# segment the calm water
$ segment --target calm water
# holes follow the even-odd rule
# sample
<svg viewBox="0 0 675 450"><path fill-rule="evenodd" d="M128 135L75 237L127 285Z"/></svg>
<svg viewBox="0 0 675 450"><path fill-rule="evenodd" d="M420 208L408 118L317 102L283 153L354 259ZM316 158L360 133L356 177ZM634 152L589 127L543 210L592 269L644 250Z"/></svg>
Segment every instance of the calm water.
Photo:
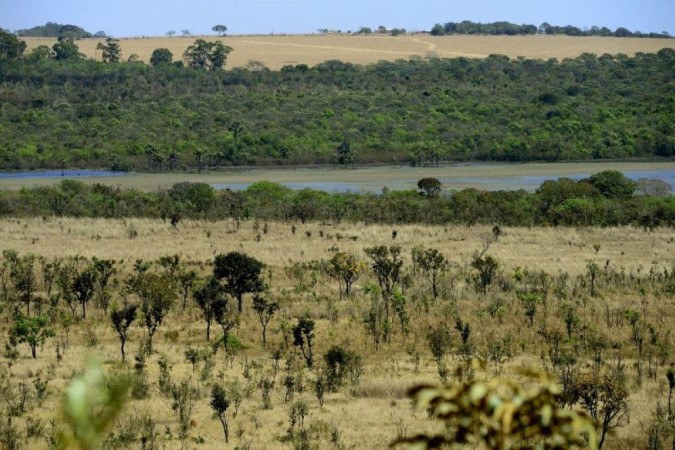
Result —
<svg viewBox="0 0 675 450"><path fill-rule="evenodd" d="M405 177L405 171L392 171L392 179L379 179L375 181L365 180L358 182L326 181L290 182L282 184L292 189L297 190L308 188L332 193L343 192L381 192L384 187L392 190L415 189L418 179ZM545 181L560 178L556 175L548 176L527 175L529 176L477 177L438 177L446 189L461 189L469 186L489 190L514 190L523 189L529 191L534 191ZM85 170L69 169L65 170L18 172L0 172L0 179L26 179L37 178L41 179L90 178L110 178L127 176L132 173L100 170ZM643 178L649 178L660 179L668 183L675 192L675 169L663 169L661 170L639 170L622 172L628 177L635 180ZM213 188L220 190L228 189L235 190L244 190L253 183L212 183ZM566 177L578 180L590 176L592 172L580 172Z"/></svg>
<svg viewBox="0 0 675 450"><path fill-rule="evenodd" d="M489 190L514 190L523 189L529 191L535 191L545 180L557 180L560 176L514 176L512 177L443 177L439 179L446 189L460 189L469 185L473 187ZM389 180L378 180L378 182L372 182L365 181L360 183L342 182L293 182L281 184L295 190L307 188L326 191L330 193L343 192L379 192L385 187L392 190L409 189L414 189L418 180L398 178ZM623 171L624 175L634 180L645 178L660 179L668 183L675 193L675 170L656 170L654 171ZM221 190L228 189L237 191L246 189L253 183L218 183L211 185L216 189ZM591 172L566 175L567 178L578 180L589 177Z"/></svg>
<svg viewBox="0 0 675 450"><path fill-rule="evenodd" d="M91 177L116 177L128 175L128 172L97 170L87 170L68 169L64 170L39 171L19 172L0 172L0 179L16 179L47 178L68 178Z"/></svg>

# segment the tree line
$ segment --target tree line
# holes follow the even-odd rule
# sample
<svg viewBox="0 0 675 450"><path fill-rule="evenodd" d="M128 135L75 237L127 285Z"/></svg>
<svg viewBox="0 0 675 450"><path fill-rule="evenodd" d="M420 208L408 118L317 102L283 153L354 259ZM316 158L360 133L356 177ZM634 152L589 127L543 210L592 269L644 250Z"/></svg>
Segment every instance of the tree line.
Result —
<svg viewBox="0 0 675 450"><path fill-rule="evenodd" d="M587 29L583 29L571 25L563 26L555 26L545 22L538 27L531 24L516 24L504 21L499 21L491 23L482 23L465 20L461 22L436 23L429 32L436 36L458 34L504 35L533 35L537 34L579 36L626 37L669 38L669 33L665 31L659 33L655 32L645 33L638 31L631 31L624 27L619 27L613 31L606 27L593 26Z"/></svg>
<svg viewBox="0 0 675 450"><path fill-rule="evenodd" d="M330 60L312 67L301 64L272 71L254 60L245 67L224 70L230 46L197 39L177 62L168 49L155 49L151 66L138 62L126 62L115 39L99 43L105 63L83 59L73 39L63 38L52 47L37 48L24 56L25 44L13 35L0 35L0 82L4 87L0 97L0 169L56 168L66 166L156 170L203 169L242 165L330 164L336 162L336 149L347 142L354 156L352 164L376 162L420 164L435 164L440 160L562 161L613 158L672 157L675 153L672 104L666 102L675 69L675 51L666 48L655 54L583 56L571 59L544 61L493 55L483 59L414 59L362 66Z"/></svg>
<svg viewBox="0 0 675 450"><path fill-rule="evenodd" d="M343 221L372 223L481 224L497 224L515 226L549 225L580 226L605 226L634 225L649 228L675 225L675 199L668 184L659 180L641 180L636 183L613 171L605 171L579 181L566 178L544 182L535 192L517 191L483 191L472 189L442 193L436 179L420 179L420 191L385 191L381 193L330 193L308 189L294 191L284 186L269 182L257 182L242 191L217 191L205 183L178 183L166 191L146 192L97 184L89 185L73 180L65 180L53 187L24 188L18 191L0 191L0 217L21 217L60 216L117 218L130 217L161 218L176 226L184 219L234 219L238 221L250 219L295 222L317 221L339 223Z"/></svg>

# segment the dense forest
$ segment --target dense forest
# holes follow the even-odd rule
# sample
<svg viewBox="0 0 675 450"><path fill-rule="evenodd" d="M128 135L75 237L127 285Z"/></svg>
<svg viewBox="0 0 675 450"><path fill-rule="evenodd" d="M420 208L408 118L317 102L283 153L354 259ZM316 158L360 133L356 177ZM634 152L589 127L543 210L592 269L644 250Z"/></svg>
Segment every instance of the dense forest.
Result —
<svg viewBox="0 0 675 450"><path fill-rule="evenodd" d="M466 20L461 22L448 22L444 24L438 23L430 30L432 35L467 34L498 35L531 35L535 34L581 36L627 37L667 38L671 36L665 31L660 33L653 32L645 33L638 31L633 32L623 27L619 27L614 31L606 27L593 26L588 29L582 29L578 27L570 25L564 26L555 26L545 22L538 27L531 24L516 24L504 21L500 21L491 23L479 23Z"/></svg>
<svg viewBox="0 0 675 450"><path fill-rule="evenodd" d="M0 217L46 217L51 216L125 218L138 217L161 218L176 226L183 218L216 220L229 219L239 220L254 219L259 220L339 223L343 221L383 224L496 224L512 226L553 225L612 226L629 224L649 228L660 226L675 226L675 197L666 183L658 180L641 180L635 183L616 171L604 171L580 181L563 178L556 181L545 181L534 194L523 191L483 191L468 189L456 192L442 192L440 182L433 178L424 178L418 184L420 191L386 191L380 194L334 193L306 189L295 191L282 185L269 182L255 183L243 191L217 191L207 184L185 182L176 184L166 191L148 192L116 188L100 184L88 185L76 180L65 180L55 187L39 187L14 191L0 191Z"/></svg>
<svg viewBox="0 0 675 450"><path fill-rule="evenodd" d="M22 58L0 60L0 168L19 169L71 166L164 169L204 166L281 164L316 164L336 162L337 149L346 143L357 163L456 160L548 161L611 158L672 157L675 153L675 111L672 99L675 86L675 50L664 49L655 54L638 54L634 57L585 54L575 59L542 61L493 55L484 59L416 59L361 66L331 60L313 67L298 65L271 71L258 64L223 71L186 68L178 64L104 63L78 58L42 58L35 52Z"/></svg>

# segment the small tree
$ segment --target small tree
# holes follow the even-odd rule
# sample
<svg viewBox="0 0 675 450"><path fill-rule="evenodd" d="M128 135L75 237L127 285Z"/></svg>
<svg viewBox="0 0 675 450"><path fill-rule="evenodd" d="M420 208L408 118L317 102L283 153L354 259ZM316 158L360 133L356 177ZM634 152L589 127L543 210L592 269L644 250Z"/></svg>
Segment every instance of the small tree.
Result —
<svg viewBox="0 0 675 450"><path fill-rule="evenodd" d="M52 48L55 55L55 59L60 60L73 60L80 59L85 56L79 52L79 48L74 42L74 38L67 36L60 36L57 41Z"/></svg>
<svg viewBox="0 0 675 450"><path fill-rule="evenodd" d="M197 278L197 274L195 270L188 270L181 266L178 271L176 278L180 288L182 299L182 311L186 310L190 290L194 283Z"/></svg>
<svg viewBox="0 0 675 450"><path fill-rule="evenodd" d="M31 317L20 316L16 317L12 328L10 332L10 336L15 342L26 343L30 346L32 358L36 358L36 349L38 345L42 345L46 339L55 335L54 331L48 326L49 321L47 316L43 315Z"/></svg>
<svg viewBox="0 0 675 450"><path fill-rule="evenodd" d="M496 275L499 264L497 260L490 255L476 254L471 263L472 267L478 271L474 279L477 290L482 291L484 295L487 294L487 290Z"/></svg>
<svg viewBox="0 0 675 450"><path fill-rule="evenodd" d="M344 167L350 164L355 165L356 155L352 149L349 141L343 141L336 150L336 156L335 156L337 163Z"/></svg>
<svg viewBox="0 0 675 450"><path fill-rule="evenodd" d="M0 61L19 59L23 54L27 45L25 41L19 39L13 34L0 29Z"/></svg>
<svg viewBox="0 0 675 450"><path fill-rule="evenodd" d="M275 312L279 310L279 303L277 302L269 301L263 297L256 295L253 299L253 310L257 313L262 329L262 343L264 348L266 344L266 328Z"/></svg>
<svg viewBox="0 0 675 450"><path fill-rule="evenodd" d="M636 189L636 184L620 172L615 170L608 170L591 175L588 182L601 192L606 197L616 199L624 199L632 197Z"/></svg>
<svg viewBox="0 0 675 450"><path fill-rule="evenodd" d="M210 341L210 332L211 324L215 316L216 303L221 302L225 294L222 287L216 278L212 276L205 282L200 284L194 289L193 294L195 301L202 312L204 319L206 322L206 331L207 341Z"/></svg>
<svg viewBox="0 0 675 450"><path fill-rule="evenodd" d="M163 65L171 64L173 60L173 53L169 49L165 48L158 48L153 51L150 59L150 63L155 67Z"/></svg>
<svg viewBox="0 0 675 450"><path fill-rule="evenodd" d="M95 292L96 276L96 270L92 267L87 267L81 271L83 272L78 273L73 280L72 290L82 308L82 317L86 319L86 305L93 297Z"/></svg>
<svg viewBox="0 0 675 450"><path fill-rule="evenodd" d="M208 42L202 39L197 39L195 43L187 48L183 55L187 65L189 68L198 69L210 70L214 71L222 69L225 65L228 55L233 49L219 41L213 42Z"/></svg>
<svg viewBox="0 0 675 450"><path fill-rule="evenodd" d="M200 396L199 389L191 383L190 379L184 379L179 383L171 385L171 394L172 402L171 407L178 420L179 426L179 437L184 443L189 435L189 431L193 408Z"/></svg>
<svg viewBox="0 0 675 450"><path fill-rule="evenodd" d="M355 353L337 346L332 346L324 356L324 360L327 367L327 381L329 390L335 392L341 387L346 377L361 365L361 357Z"/></svg>
<svg viewBox="0 0 675 450"><path fill-rule="evenodd" d="M366 268L365 262L359 259L353 254L336 250L329 261L329 269L331 276L337 279L339 283L344 284L344 294L348 297L351 293L352 285L360 276L364 272ZM342 295L342 290L340 290L340 294Z"/></svg>
<svg viewBox="0 0 675 450"><path fill-rule="evenodd" d="M649 326L640 313L634 310L628 309L623 313L628 320L631 327L631 339L636 348L637 356L637 364L638 380L641 380L642 376L642 362L645 340Z"/></svg>
<svg viewBox="0 0 675 450"><path fill-rule="evenodd" d="M229 332L237 323L238 318L232 310L228 298L224 297L218 297L213 303L213 310L214 320L220 325L223 332L222 343L225 350L228 351L228 345L230 345Z"/></svg>
<svg viewBox="0 0 675 450"><path fill-rule="evenodd" d="M105 43L101 42L98 43L96 49L98 50L102 50L102 61L105 63L116 63L120 61L121 57L121 48L119 44L119 40L108 37Z"/></svg>
<svg viewBox="0 0 675 450"><path fill-rule="evenodd" d="M125 346L128 336L129 329L136 318L137 305L133 304L123 306L121 309L113 308L111 315L111 320L120 340L121 347L120 348L122 357L122 361L125 361Z"/></svg>
<svg viewBox="0 0 675 450"><path fill-rule="evenodd" d="M429 277L432 285L432 290L433 298L436 299L438 294L437 287L437 281L438 275L445 271L448 266L448 261L442 253L436 249L425 249L418 255L418 262L420 269L426 273Z"/></svg>
<svg viewBox="0 0 675 450"><path fill-rule="evenodd" d="M313 364L313 349L314 330L315 322L306 316L301 318L293 330L293 334L294 338L293 345L300 348L308 368L312 368Z"/></svg>
<svg viewBox="0 0 675 450"><path fill-rule="evenodd" d="M365 311L363 323L368 334L373 338L375 345L375 349L379 350L380 343L387 340L391 329L391 323L385 312L385 303L382 298L380 289L375 285L369 284L364 287L364 293L369 294L371 298L371 304L369 309Z"/></svg>
<svg viewBox="0 0 675 450"><path fill-rule="evenodd" d="M607 433L611 430L620 426L628 420L628 405L627 400L629 395L628 391L618 378L610 375L600 376L588 374L579 377L574 383L571 390L572 402L581 404L591 416L600 435L598 449L603 447Z"/></svg>
<svg viewBox="0 0 675 450"><path fill-rule="evenodd" d="M110 299L110 295L107 288L111 278L116 272L115 266L115 260L111 259L99 259L93 256L92 260L95 273L96 284L98 297L98 303L103 309L106 314Z"/></svg>
<svg viewBox="0 0 675 450"><path fill-rule="evenodd" d="M452 345L452 336L449 329L442 324L440 324L428 332L426 337L430 350L437 365L438 372L442 382L446 382L448 374L448 370L445 361L446 356Z"/></svg>
<svg viewBox="0 0 675 450"><path fill-rule="evenodd" d="M217 32L222 37L227 30L227 27L224 25L218 24L220 25L215 25L212 29L212 31Z"/></svg>
<svg viewBox="0 0 675 450"><path fill-rule="evenodd" d="M442 183L438 179L431 177L426 177L428 178L423 178L418 181L417 186L420 191L421 195L427 198L435 198L439 196L441 189Z"/></svg>
<svg viewBox="0 0 675 450"><path fill-rule="evenodd" d="M536 313L538 303L540 302L539 296L535 293L523 293L518 296L520 300L524 310L525 316L528 318L530 327L533 325L533 321Z"/></svg>
<svg viewBox="0 0 675 450"><path fill-rule="evenodd" d="M18 296L18 300L26 306L26 315L30 316L30 307L36 288L36 281L34 273L34 268L35 256L31 255L19 256L14 250L4 250L3 255L9 266L9 276L11 281Z"/></svg>
<svg viewBox="0 0 675 450"><path fill-rule="evenodd" d="M383 299L384 313L387 323L389 321L391 310L391 301L393 290L400 282L403 262L400 257L401 249L397 244L389 247L383 245L364 249L365 253L371 258L372 262L371 266L377 277ZM386 342L388 339L388 331L384 336Z"/></svg>
<svg viewBox="0 0 675 450"><path fill-rule="evenodd" d="M261 278L261 272L264 264L256 259L245 254L237 252L231 252L225 255L220 254L215 257L213 273L217 279L225 281L225 291L237 298L238 304L238 312L241 313L244 294L249 293L261 292L265 287Z"/></svg>
<svg viewBox="0 0 675 450"><path fill-rule="evenodd" d="M596 262L592 261L587 261L587 272L589 280L590 286L590 293L591 297L595 297L596 289L595 291L596 286L596 282L597 278L600 273L600 268Z"/></svg>
<svg viewBox="0 0 675 450"><path fill-rule="evenodd" d="M672 406L673 391L675 390L675 372L672 367L668 369L666 376L669 385L668 406L668 416L671 421L675 419L675 413Z"/></svg>
<svg viewBox="0 0 675 450"><path fill-rule="evenodd" d="M226 444L229 440L228 422L226 413L228 408L230 405L230 400L228 399L226 390L221 384L214 384L212 387L210 406L214 410L214 414L220 421L222 425Z"/></svg>
<svg viewBox="0 0 675 450"><path fill-rule="evenodd" d="M60 291L60 297L67 305L71 311L72 317L74 320L77 308L78 300L75 295L73 286L74 280L78 273L78 257L70 257L59 269L56 279L56 283Z"/></svg>
<svg viewBox="0 0 675 450"><path fill-rule="evenodd" d="M138 275L138 278L134 284L134 290L141 300L141 311L143 312L144 322L148 335L148 350L152 353L152 340L155 333L168 313L172 308L176 299L176 289L175 280L165 275L161 275L154 273L143 272Z"/></svg>

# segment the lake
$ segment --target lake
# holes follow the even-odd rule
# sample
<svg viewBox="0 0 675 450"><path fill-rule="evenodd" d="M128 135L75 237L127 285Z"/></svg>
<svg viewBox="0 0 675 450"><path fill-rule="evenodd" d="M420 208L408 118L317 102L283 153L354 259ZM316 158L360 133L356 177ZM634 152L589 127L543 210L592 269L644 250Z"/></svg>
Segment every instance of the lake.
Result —
<svg viewBox="0 0 675 450"><path fill-rule="evenodd" d="M65 170L14 172L0 172L0 189L19 189L23 187L54 185L66 178L80 180L86 183L96 183L150 191L167 188L176 183L185 181L206 183L217 189L244 190L253 183L264 180L281 184L295 190L307 188L332 192L381 192L384 187L392 190L415 189L418 180L425 177L434 177L442 181L444 190L457 190L467 188L474 188L486 190L536 190L543 181L566 177L578 180L604 170L619 170L631 179L652 178L664 180L675 192L675 161L656 162L540 163L515 164L493 163L472 163L450 164L439 167L382 166L340 170L329 168L294 168L227 169L222 171L199 173L142 173L71 169Z"/></svg>

